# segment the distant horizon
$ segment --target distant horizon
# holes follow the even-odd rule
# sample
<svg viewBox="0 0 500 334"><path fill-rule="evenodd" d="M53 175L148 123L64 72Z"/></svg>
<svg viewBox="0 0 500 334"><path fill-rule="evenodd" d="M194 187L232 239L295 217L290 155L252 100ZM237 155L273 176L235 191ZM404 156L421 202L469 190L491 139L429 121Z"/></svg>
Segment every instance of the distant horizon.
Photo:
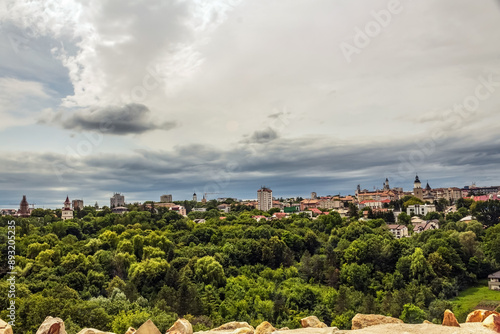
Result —
<svg viewBox="0 0 500 334"><path fill-rule="evenodd" d="M84 206L94 206L97 201L99 207L109 206L110 198L114 193L119 193L125 196L125 200L126 204L143 203L147 201L151 201L160 202L160 195L171 194L173 198L173 202L179 201L192 200L193 192L187 198L181 198L181 193L156 193L154 198L150 197L146 198L133 197L130 199L126 192L109 192L109 197L95 200L86 200L86 197L72 197L70 190L69 193L61 197L60 203L53 201L44 203L37 200L37 197L33 196L34 200L30 200L31 195L22 193L19 197L19 204L25 194L31 208L31 203L35 203L35 208L57 209L62 207L67 195L71 201L76 200L84 200ZM340 194L342 196L355 195L356 186L351 192L345 191L324 193L314 190L307 192L301 192L296 194L290 193L282 194L274 190L273 187L268 186L273 192L273 198L293 198L295 197L310 198L311 192L316 192L318 197L325 196L335 196ZM255 188L255 197L245 196L238 196L238 194L251 194L248 192L241 192L235 195L228 193L217 195L209 195L206 197L210 200L221 198L237 198L238 200L247 201L257 200L257 191L261 186ZM20 205L6 205L7 201L0 201L0 209L17 209ZM457 187L462 189L473 184L459 186L458 185L434 186L429 182L432 189L440 188ZM476 187L480 188L485 187L500 186L500 181L498 185L492 184L487 185L476 183ZM413 182L410 186L402 187L405 192L413 190ZM199 203L203 197L203 192L196 192ZM365 187L361 183L361 190L374 191L373 187L369 188ZM426 182L421 177L422 187L425 187ZM390 188L396 188L401 187L391 185L389 180ZM374 190L382 190L382 187L380 187ZM133 191L128 194L134 194ZM10 201L11 204L16 201Z"/></svg>

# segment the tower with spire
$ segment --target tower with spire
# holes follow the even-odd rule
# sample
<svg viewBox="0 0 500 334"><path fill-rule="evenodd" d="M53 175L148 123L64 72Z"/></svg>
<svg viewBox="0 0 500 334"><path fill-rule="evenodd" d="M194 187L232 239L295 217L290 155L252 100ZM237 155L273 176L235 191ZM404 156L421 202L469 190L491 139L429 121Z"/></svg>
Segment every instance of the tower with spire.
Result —
<svg viewBox="0 0 500 334"><path fill-rule="evenodd" d="M417 174L414 183L413 195L418 198L422 200L423 200L423 190L421 186L421 183Z"/></svg>
<svg viewBox="0 0 500 334"><path fill-rule="evenodd" d="M195 192L193 195L193 199L191 199L195 202L197 202L197 195Z"/></svg>
<svg viewBox="0 0 500 334"><path fill-rule="evenodd" d="M429 184L427 180L427 183L425 189L427 192L430 192L432 189Z"/></svg>
<svg viewBox="0 0 500 334"><path fill-rule="evenodd" d="M71 203L69 199L69 197L68 195L64 203L64 207L62 209L62 213L61 218L64 220L71 219L75 218L73 216L73 210L71 207Z"/></svg>
<svg viewBox="0 0 500 334"><path fill-rule="evenodd" d="M18 216L21 217L29 217L30 215L29 205L26 198L26 195L23 195L22 201L20 203L20 208L18 212Z"/></svg>

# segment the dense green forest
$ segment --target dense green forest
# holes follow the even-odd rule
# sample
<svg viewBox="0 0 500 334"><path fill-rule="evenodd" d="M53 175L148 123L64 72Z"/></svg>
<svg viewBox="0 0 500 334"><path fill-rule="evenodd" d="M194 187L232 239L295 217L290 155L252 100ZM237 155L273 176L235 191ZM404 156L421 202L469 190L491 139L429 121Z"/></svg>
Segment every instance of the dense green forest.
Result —
<svg viewBox="0 0 500 334"><path fill-rule="evenodd" d="M7 230L9 221L16 220L16 333L34 333L47 315L62 317L69 333L75 333L82 328L91 327L122 334L129 326L138 326L150 317L163 333L180 315L190 320L196 330L208 329L230 321L246 321L255 326L266 319L276 326L299 327L299 318L314 314L324 322L340 328L349 328L351 319L357 312L382 314L400 318L407 322L440 321L444 310L452 307L449 300L462 290L500 268L500 227L497 217L491 218L487 210L478 215L479 221L467 223L457 221L471 212L467 206L447 216L436 214L442 228L396 240L388 230L383 219L359 220L355 218L342 218L335 212L312 219L305 215L295 215L280 220L256 221L250 217L257 214L270 214L233 205L233 212L220 219L221 213L214 209L204 212L191 212L187 218L163 208L149 209L137 206L124 215L111 214L109 209L97 212L90 206L76 213L77 219L62 221L49 210L36 209L30 218L0 217L1 263L0 287L1 319L6 319L8 303L7 294ZM207 218L205 223L194 224L194 218ZM493 208L500 203L488 203Z"/></svg>

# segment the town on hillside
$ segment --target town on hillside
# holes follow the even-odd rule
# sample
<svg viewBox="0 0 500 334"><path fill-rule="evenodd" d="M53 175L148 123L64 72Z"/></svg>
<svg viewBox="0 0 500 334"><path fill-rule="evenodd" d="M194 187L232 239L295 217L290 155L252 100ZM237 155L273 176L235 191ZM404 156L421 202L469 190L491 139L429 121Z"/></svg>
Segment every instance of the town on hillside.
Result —
<svg viewBox="0 0 500 334"><path fill-rule="evenodd" d="M406 237L413 233L439 228L439 212L445 215L457 213L464 202L485 202L491 200L500 200L500 186L479 187L474 184L462 187L432 188L428 182L424 187L417 174L412 189L406 191L400 187L391 187L387 177L380 188L370 191L358 185L353 195L333 195L320 196L315 192L311 192L310 198L294 197L290 198L274 197L271 188L263 186L257 190L257 198L253 200L243 200L235 198L227 198L208 199L209 195L219 193L204 193L200 201L195 192L190 200L174 201L172 194L160 195L160 201L146 201L142 203L126 203L124 194L114 193L110 198L109 206L99 206L97 202L91 206L96 212L122 214L135 209L150 210L165 208L187 217L189 213L195 213L190 216L199 217L195 214L215 210L220 211L222 219L233 210L244 208L248 210L257 209L263 213L251 217L257 220L279 220L294 214L301 214L314 219L322 215L327 215L331 212L337 212L342 218L355 217L364 220L382 218L386 221L389 231L397 238ZM53 213L62 220L84 217L87 211L83 199L70 199L67 195L62 207ZM28 203L27 196L23 195L19 208L0 208L1 216L30 217L39 210ZM460 217L460 221L467 222L475 220L473 216ZM196 223L206 222L204 218L193 218Z"/></svg>

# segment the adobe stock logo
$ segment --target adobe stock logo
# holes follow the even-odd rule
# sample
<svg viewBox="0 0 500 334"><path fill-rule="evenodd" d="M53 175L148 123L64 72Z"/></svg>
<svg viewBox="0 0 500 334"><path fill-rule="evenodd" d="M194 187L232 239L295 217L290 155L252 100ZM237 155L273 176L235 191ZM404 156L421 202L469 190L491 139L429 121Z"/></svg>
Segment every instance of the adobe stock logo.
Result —
<svg viewBox="0 0 500 334"><path fill-rule="evenodd" d="M365 24L364 29L360 29L357 25L354 30L355 34L351 43L345 41L340 44L340 48L344 57L348 63L351 63L354 55L360 54L363 49L370 45L372 39L380 35L384 28L388 27L393 20L394 16L399 14L404 10L399 0L390 0L387 6L387 9L383 9L379 11L372 10L371 15L373 19Z"/></svg>

